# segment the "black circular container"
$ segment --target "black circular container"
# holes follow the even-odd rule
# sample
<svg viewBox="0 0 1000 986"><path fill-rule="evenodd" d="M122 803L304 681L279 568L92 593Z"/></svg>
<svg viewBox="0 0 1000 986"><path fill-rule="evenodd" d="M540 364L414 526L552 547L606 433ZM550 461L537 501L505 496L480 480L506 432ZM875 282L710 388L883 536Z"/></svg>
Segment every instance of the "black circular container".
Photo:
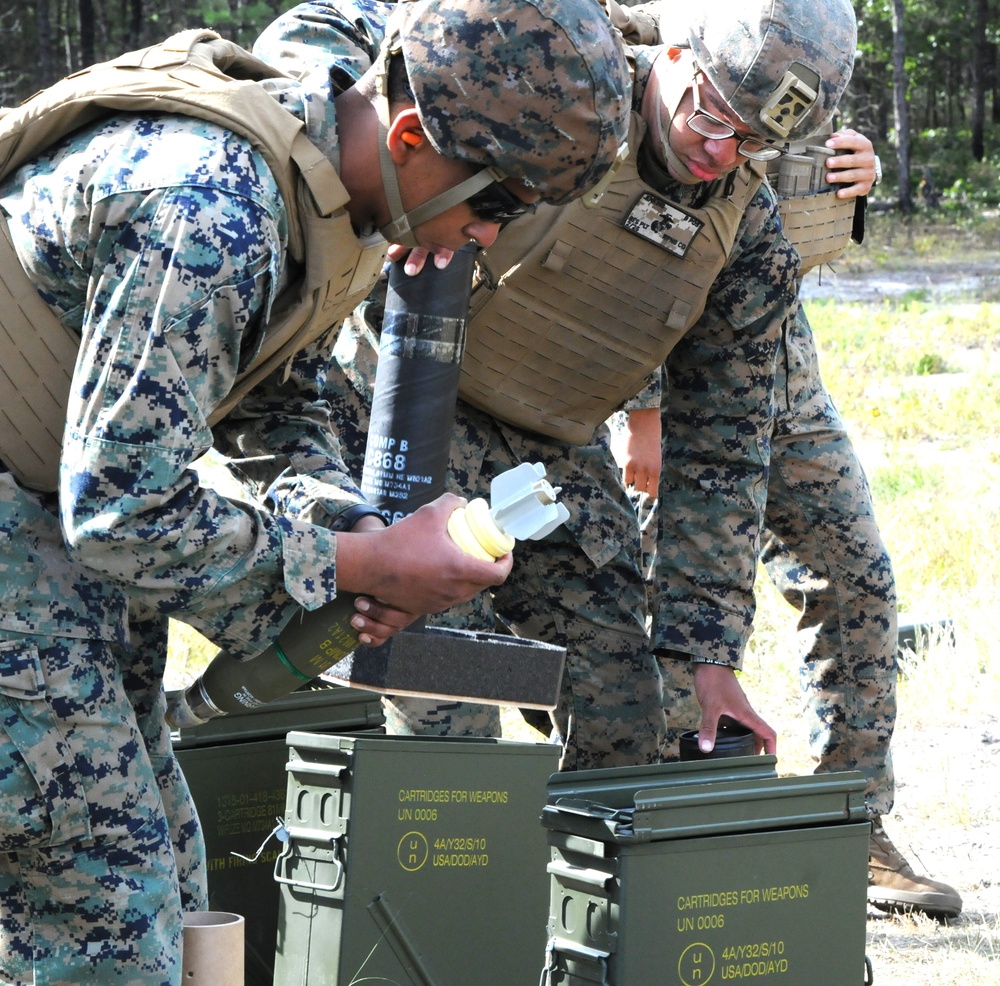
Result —
<svg viewBox="0 0 1000 986"><path fill-rule="evenodd" d="M720 723L717 731L715 745L712 751L707 753L700 749L698 743L699 732L695 730L684 731L679 737L680 760L687 761L724 758L755 755L754 735L751 729L742 725Z"/></svg>

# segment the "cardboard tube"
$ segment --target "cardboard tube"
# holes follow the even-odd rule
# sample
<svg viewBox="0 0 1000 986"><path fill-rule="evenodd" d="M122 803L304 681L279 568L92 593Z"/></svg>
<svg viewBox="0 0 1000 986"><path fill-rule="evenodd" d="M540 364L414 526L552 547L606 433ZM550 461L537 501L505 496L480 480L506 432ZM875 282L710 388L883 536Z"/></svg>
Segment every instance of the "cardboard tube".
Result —
<svg viewBox="0 0 1000 986"><path fill-rule="evenodd" d="M219 911L200 911L183 913L182 983L186 986L244 986L244 934L245 920L242 915Z"/></svg>

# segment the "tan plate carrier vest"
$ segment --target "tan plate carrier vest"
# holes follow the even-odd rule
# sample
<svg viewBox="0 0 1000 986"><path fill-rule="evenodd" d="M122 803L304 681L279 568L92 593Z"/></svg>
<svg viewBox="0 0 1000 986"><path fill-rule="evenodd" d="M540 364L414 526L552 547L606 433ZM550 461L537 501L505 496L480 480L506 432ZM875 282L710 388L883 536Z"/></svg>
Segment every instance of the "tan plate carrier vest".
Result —
<svg viewBox="0 0 1000 986"><path fill-rule="evenodd" d="M625 162L596 207L588 208L578 201L562 208L544 207L508 227L480 259L480 284L474 293L459 390L462 399L504 421L575 445L589 444L596 429L622 402L637 394L684 333L701 317L710 288L730 254L742 215L762 182L763 168L744 165L736 173L731 196L712 196L703 208L680 207L640 180L634 153ZM625 228L641 201L663 204L675 224L697 232L673 251ZM634 112L628 146L638 149L646 126Z"/></svg>
<svg viewBox="0 0 1000 986"><path fill-rule="evenodd" d="M127 54L70 76L0 116L0 180L76 129L114 112L165 112L198 117L245 136L264 157L277 182L288 216L290 257L303 268L300 277L276 300L259 353L239 376L230 394L208 419L212 425L226 415L247 392L297 352L342 320L370 292L384 261L387 244L379 236L363 242L355 236L345 206L349 197L330 160L306 138L304 124L257 84L258 79L284 77L282 73L211 31L195 30L180 33L160 44ZM56 491L68 396L80 341L42 300L16 257L5 218L0 215L0 416L0 458L20 482L35 490Z"/></svg>

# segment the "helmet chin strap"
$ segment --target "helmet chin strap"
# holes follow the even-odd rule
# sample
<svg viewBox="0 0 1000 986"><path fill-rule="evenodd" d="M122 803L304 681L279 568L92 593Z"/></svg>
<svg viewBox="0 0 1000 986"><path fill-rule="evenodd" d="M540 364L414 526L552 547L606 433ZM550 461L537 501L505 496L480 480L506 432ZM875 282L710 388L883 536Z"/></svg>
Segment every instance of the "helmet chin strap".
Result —
<svg viewBox="0 0 1000 986"><path fill-rule="evenodd" d="M683 98L690 87L693 72L688 72L686 67L671 71L658 71L655 62L645 97L656 105L656 112L648 115L653 119L647 119L650 135L656 143L663 161L674 178L686 184L696 184L703 181L687 168L673 150L669 140L670 125L664 131L662 106L666 108L672 121ZM689 50L684 50L684 57L688 65L693 65ZM668 57L665 50L657 58L657 62Z"/></svg>
<svg viewBox="0 0 1000 986"><path fill-rule="evenodd" d="M379 159L382 182L392 219L379 231L387 241L412 248L419 246L412 229L468 199L472 195L496 181L502 181L506 175L497 169L490 167L484 168L455 186L443 192L408 212L403 207L399 190L397 171L387 146L388 130L380 118L379 125Z"/></svg>

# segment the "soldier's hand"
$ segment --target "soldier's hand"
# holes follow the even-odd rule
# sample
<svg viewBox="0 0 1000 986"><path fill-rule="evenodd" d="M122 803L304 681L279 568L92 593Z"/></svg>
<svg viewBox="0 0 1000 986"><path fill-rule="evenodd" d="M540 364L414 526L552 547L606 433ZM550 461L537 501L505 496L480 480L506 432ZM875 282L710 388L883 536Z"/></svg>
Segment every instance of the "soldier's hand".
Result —
<svg viewBox="0 0 1000 986"><path fill-rule="evenodd" d="M382 626L366 627L364 632L390 631L407 625L400 620L438 612L470 599L482 591L503 582L511 570L513 557L508 553L495 561L482 561L465 554L447 533L447 522L452 512L465 504L465 500L452 494L445 494L386 528L360 533L353 532L337 535L337 581L347 590L366 597L374 603L362 616Z"/></svg>
<svg viewBox="0 0 1000 986"><path fill-rule="evenodd" d="M408 248L397 244L393 244L388 248L387 255L390 260L397 261L405 259L404 268L405 273L411 276L418 274L422 269L427 259L431 255L431 251L423 247ZM444 248L440 248L433 253L435 267L439 269L447 267L455 253Z"/></svg>
<svg viewBox="0 0 1000 986"><path fill-rule="evenodd" d="M725 715L754 731L756 753L776 754L776 732L753 709L732 668L727 666L694 662L693 673L696 696L702 709L702 720L699 729L699 745L703 752L710 752L714 746L720 718Z"/></svg>
<svg viewBox="0 0 1000 986"><path fill-rule="evenodd" d="M827 181L842 186L837 189L837 198L850 198L868 194L876 180L875 157L873 145L867 137L851 129L844 129L833 134L826 142L825 146L836 151L835 155L826 160Z"/></svg>
<svg viewBox="0 0 1000 986"><path fill-rule="evenodd" d="M351 619L351 625L358 633L359 643L375 647L379 646L397 633L425 614L418 612L412 612L394 607L382 600L367 596L358 596L355 600L355 612Z"/></svg>
<svg viewBox="0 0 1000 986"><path fill-rule="evenodd" d="M621 471L625 485L640 493L644 493L653 498L657 498L659 478L662 464L660 409L636 409L628 412L625 423L620 430L612 430L611 446L612 452Z"/></svg>

